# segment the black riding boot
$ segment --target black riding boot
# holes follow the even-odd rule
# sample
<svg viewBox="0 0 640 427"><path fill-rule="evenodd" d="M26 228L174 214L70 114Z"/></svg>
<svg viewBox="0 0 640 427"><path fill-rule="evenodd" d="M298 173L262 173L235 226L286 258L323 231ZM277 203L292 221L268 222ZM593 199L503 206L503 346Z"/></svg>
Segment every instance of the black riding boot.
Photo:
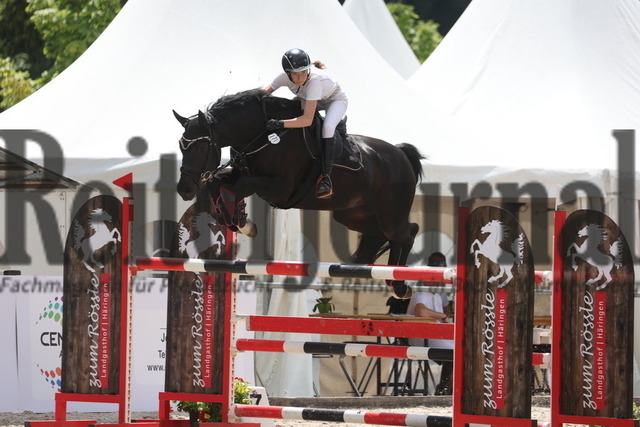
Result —
<svg viewBox="0 0 640 427"><path fill-rule="evenodd" d="M323 144L322 169L322 173L318 179L316 187L316 198L330 198L333 194L333 189L330 177L333 165L333 160L335 144L335 135L334 137L321 139Z"/></svg>

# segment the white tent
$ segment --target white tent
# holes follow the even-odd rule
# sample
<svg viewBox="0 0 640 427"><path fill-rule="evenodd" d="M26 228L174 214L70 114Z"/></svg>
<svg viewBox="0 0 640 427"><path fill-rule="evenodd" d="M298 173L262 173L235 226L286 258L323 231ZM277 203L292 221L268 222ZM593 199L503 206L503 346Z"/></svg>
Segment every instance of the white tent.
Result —
<svg viewBox="0 0 640 427"><path fill-rule="evenodd" d="M549 197L558 199L559 191L570 183L582 180L595 184L602 191L605 211L622 226L627 238L635 240L634 254L638 254L640 247L638 215L640 150L621 153L624 162L635 163L635 170L618 171L618 140L612 135L615 129L640 130L640 4L637 0L473 0L436 50L408 81L417 90L423 94L425 102L446 115L451 133L431 150L435 180L445 186L455 180L473 184L481 181L525 184L530 181L544 184ZM619 172L625 172L636 189L619 187ZM640 334L636 333L635 355L640 355ZM636 284L639 279L640 269L636 261ZM451 165L456 165L462 176L455 173ZM426 128L425 139L430 140L430 130ZM585 207L582 200L578 200L578 207ZM637 303L636 315L640 315L640 307Z"/></svg>
<svg viewBox="0 0 640 427"><path fill-rule="evenodd" d="M180 129L171 112L173 108L184 115L192 114L223 95L268 84L280 69L280 56L291 47L303 47L315 59L322 60L350 96L349 131L368 134L396 143L416 141L421 137L408 123L420 117L412 103L421 103L401 78L373 49L336 0L312 1L281 0L266 2L255 0L234 1L222 0L134 0L129 2L89 50L51 83L19 104L0 115L0 129L36 128L49 133L60 143L67 157L102 158L130 158L126 143L134 136L145 138L150 147L144 158L155 160L159 154L176 152ZM28 157L42 155L36 150L31 150ZM384 90L379 92L380 83L384 81Z"/></svg>
<svg viewBox="0 0 640 427"><path fill-rule="evenodd" d="M348 14L374 48L402 77L406 79L416 72L420 65L419 61L409 46L383 0L346 0L343 5Z"/></svg>
<svg viewBox="0 0 640 427"><path fill-rule="evenodd" d="M510 169L537 168L555 173L571 169L616 169L616 146L611 129L636 129L640 127L640 5L636 0L570 0L559 2L552 0L474 0L431 56L409 80L410 84L424 95L425 102L440 111L452 121L450 139L432 151L432 161L443 164L504 166ZM636 164L640 159L640 152L636 150Z"/></svg>
<svg viewBox="0 0 640 427"><path fill-rule="evenodd" d="M552 0L474 0L434 52L407 82L423 95L425 103L445 115L449 132L431 133L431 127L425 125L425 142L444 136L440 143L421 147L431 154L431 176L444 187L456 181L474 185L479 182L524 184L530 182L542 184L550 198L558 198L561 191L571 183L585 181L595 184L606 199L608 212L618 216L616 198L626 198L633 219L638 217L636 200L640 199L639 185L622 192L618 174L625 173L633 180L634 170L618 170L618 139L614 138L613 129L640 129L640 36L640 3L634 0L569 0L558 3ZM639 181L640 149L634 152L621 152L621 158L629 164L635 161L635 183Z"/></svg>

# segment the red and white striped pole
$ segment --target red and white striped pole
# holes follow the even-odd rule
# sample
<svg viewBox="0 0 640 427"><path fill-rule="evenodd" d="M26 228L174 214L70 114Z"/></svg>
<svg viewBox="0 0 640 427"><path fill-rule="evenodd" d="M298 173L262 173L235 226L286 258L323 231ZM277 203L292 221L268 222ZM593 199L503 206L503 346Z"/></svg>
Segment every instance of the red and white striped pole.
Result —
<svg viewBox="0 0 640 427"><path fill-rule="evenodd" d="M183 271L215 273L225 273L259 275L274 275L316 277L352 278L390 280L421 280L427 282L438 282L448 284L454 283L456 276L456 269L448 267L431 267L421 266L417 267L376 265L367 265L332 263L308 263L285 261L216 260L150 257L138 257L136 261L136 268L140 270ZM551 280L551 272L543 271L535 271L535 283L543 283Z"/></svg>
<svg viewBox="0 0 640 427"><path fill-rule="evenodd" d="M347 343L313 342L249 339L238 339L235 344L238 351L254 351L303 354L325 354L358 357L376 357L421 360L453 361L453 349L423 347L419 346L406 346L371 344Z"/></svg>
<svg viewBox="0 0 640 427"><path fill-rule="evenodd" d="M218 272L257 275L274 275L316 277L361 278L366 279L397 280L418 280L447 283L453 283L456 273L454 268L432 267L417 267L326 263L307 263L283 261L215 260L172 258L146 257L138 257L136 261L136 267L140 270L185 271L214 273Z"/></svg>
<svg viewBox="0 0 640 427"><path fill-rule="evenodd" d="M282 407L272 406L243 405L237 404L232 407L235 416L240 417L267 418L289 420L338 422L368 424L403 426L442 427L452 427L452 417L417 414L404 414L377 412L366 412L350 410L337 410L310 408Z"/></svg>
<svg viewBox="0 0 640 427"><path fill-rule="evenodd" d="M314 342L293 341L285 340L241 339L237 339L235 348L239 351L252 351L286 353L305 354L327 354L340 356L361 357L374 357L419 360L453 361L453 349L416 346L407 346L372 344L348 343ZM544 367L549 366L551 356L550 353L532 353L532 366L539 366Z"/></svg>

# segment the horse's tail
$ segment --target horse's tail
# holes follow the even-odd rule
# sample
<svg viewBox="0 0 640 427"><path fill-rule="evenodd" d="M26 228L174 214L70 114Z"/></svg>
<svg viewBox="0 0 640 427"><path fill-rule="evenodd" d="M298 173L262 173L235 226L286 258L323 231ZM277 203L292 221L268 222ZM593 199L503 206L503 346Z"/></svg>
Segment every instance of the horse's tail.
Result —
<svg viewBox="0 0 640 427"><path fill-rule="evenodd" d="M81 247L81 243L82 239L85 235L85 231L83 226L76 220L73 225L74 237L74 249L78 249Z"/></svg>
<svg viewBox="0 0 640 427"><path fill-rule="evenodd" d="M412 167L417 184L422 180L423 172L421 161L426 158L419 151L414 145L406 143L402 143L397 145L398 148L402 150L405 155L408 159Z"/></svg>
<svg viewBox="0 0 640 427"><path fill-rule="evenodd" d="M614 260L614 265L618 268L622 266L623 245L622 240L621 238L615 242L611 245L610 249L610 253Z"/></svg>
<svg viewBox="0 0 640 427"><path fill-rule="evenodd" d="M522 265L524 261L524 252L525 242L524 233L521 233L517 239L512 243L512 249L514 252L516 256L516 260L515 261L516 265Z"/></svg>

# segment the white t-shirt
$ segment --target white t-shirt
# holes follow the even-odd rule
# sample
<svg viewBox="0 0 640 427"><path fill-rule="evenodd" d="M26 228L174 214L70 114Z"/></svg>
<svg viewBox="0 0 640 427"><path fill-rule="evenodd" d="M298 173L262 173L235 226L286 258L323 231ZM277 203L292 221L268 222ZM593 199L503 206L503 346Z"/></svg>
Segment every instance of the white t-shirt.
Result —
<svg viewBox="0 0 640 427"><path fill-rule="evenodd" d="M423 304L429 309L436 311L440 313L444 313L443 306L443 299L439 294L435 294L431 292L424 292L415 292L411 298L407 310L407 314L415 315L416 305ZM429 339L427 344L429 347L440 348L454 348L453 340L433 339ZM413 338L409 340L409 344L413 346L424 346L424 339ZM436 322L440 323L442 321L439 320Z"/></svg>
<svg viewBox="0 0 640 427"><path fill-rule="evenodd" d="M309 77L303 86L298 86L289 79L288 75L284 72L278 75L269 86L275 90L281 87L287 87L294 94L303 100L318 101L318 109L323 109L330 103L336 100L347 99L346 95L342 90L337 82L336 82L326 73L319 69L313 69L310 73Z"/></svg>

